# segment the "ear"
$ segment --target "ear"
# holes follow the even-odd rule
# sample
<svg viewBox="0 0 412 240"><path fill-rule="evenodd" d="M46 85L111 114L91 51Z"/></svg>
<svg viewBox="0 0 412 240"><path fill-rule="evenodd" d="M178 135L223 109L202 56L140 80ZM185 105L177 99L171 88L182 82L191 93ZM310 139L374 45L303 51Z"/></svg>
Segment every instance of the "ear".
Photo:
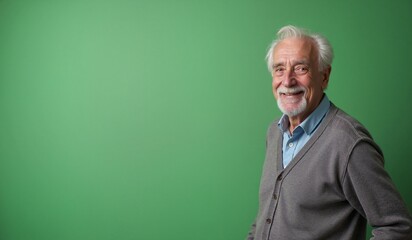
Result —
<svg viewBox="0 0 412 240"><path fill-rule="evenodd" d="M322 74L322 89L325 90L326 90L327 87L329 82L329 77L332 69L331 66L329 66L323 70L321 74Z"/></svg>

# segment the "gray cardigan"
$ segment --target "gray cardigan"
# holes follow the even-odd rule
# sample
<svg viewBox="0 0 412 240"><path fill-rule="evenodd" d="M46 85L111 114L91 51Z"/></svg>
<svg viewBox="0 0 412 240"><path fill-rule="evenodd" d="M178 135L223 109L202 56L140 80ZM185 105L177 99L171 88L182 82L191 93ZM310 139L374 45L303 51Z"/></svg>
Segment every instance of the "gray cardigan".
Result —
<svg viewBox="0 0 412 240"><path fill-rule="evenodd" d="M357 121L336 107L332 103L329 111L314 134L286 168L282 168L282 135L275 122L269 127L267 138L266 155L260 187L258 216L247 239L262 240L350 240L365 239L367 221L373 228L373 239L378 240L412 239L412 221L407 209L384 167L383 154L366 129Z"/></svg>

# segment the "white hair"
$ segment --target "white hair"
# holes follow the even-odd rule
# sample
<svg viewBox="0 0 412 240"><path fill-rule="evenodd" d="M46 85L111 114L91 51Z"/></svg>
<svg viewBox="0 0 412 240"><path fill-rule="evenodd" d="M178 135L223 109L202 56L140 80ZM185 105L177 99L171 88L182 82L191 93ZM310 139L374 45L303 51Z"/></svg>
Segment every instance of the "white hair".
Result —
<svg viewBox="0 0 412 240"><path fill-rule="evenodd" d="M331 65L333 60L333 50L331 45L328 40L324 37L318 34L312 34L301 28L295 26L290 25L282 27L277 34L277 38L271 44L267 53L266 58L268 68L271 73L273 69L273 52L278 43L285 39L290 38L307 38L313 41L318 52L318 58L319 70L322 71Z"/></svg>

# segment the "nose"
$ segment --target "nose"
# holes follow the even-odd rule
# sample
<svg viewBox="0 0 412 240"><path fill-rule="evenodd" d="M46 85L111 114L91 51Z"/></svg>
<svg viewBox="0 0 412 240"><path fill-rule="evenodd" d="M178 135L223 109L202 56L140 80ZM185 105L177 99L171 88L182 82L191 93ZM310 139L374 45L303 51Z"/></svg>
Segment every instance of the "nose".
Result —
<svg viewBox="0 0 412 240"><path fill-rule="evenodd" d="M282 85L286 86L284 87L289 87L293 86L297 83L296 79L296 75L292 68L288 68L290 69L285 70L285 72L283 76L282 77Z"/></svg>

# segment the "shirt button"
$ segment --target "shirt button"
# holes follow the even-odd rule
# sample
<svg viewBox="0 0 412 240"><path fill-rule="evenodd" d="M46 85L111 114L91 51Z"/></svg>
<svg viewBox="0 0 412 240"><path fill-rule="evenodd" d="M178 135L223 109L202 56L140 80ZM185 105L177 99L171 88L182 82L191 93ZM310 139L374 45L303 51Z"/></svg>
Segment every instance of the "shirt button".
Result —
<svg viewBox="0 0 412 240"><path fill-rule="evenodd" d="M291 148L292 146L293 148L294 143L292 142L287 145Z"/></svg>
<svg viewBox="0 0 412 240"><path fill-rule="evenodd" d="M269 218L267 220L266 218L266 223L269 224L273 221Z"/></svg>

